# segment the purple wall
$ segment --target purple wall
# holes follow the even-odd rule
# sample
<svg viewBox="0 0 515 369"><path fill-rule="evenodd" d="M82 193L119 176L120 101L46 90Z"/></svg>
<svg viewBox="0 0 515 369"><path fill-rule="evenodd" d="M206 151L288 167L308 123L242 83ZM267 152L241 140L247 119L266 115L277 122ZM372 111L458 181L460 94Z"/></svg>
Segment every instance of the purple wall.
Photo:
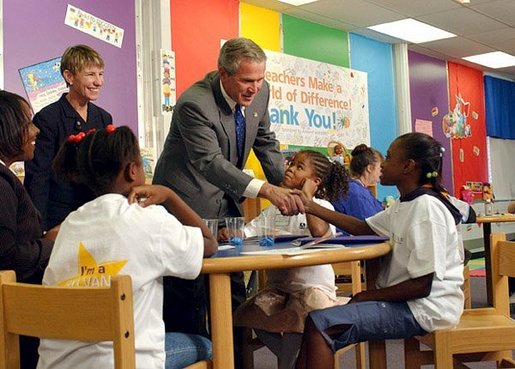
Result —
<svg viewBox="0 0 515 369"><path fill-rule="evenodd" d="M4 65L5 69L5 89L26 96L18 70L20 68L61 56L67 47L79 43L87 44L97 50L102 56L105 62L105 83L99 98L95 103L111 113L115 124L129 126L137 133L136 53L135 30L135 6L133 0L112 0L106 1L74 0L71 4L80 9L124 29L122 48L114 46L64 24L66 11L69 0L11 0L3 2Z"/></svg>
<svg viewBox="0 0 515 369"><path fill-rule="evenodd" d="M412 128L415 130L415 120L418 119L428 120L433 122L433 137L441 143L446 150L444 157L443 170L443 182L446 188L452 192L453 188L452 165L452 159L450 141L444 134L442 128L442 117L449 112L446 62L441 60L409 51L408 55L409 67ZM438 114L432 117L432 108L438 107Z"/></svg>

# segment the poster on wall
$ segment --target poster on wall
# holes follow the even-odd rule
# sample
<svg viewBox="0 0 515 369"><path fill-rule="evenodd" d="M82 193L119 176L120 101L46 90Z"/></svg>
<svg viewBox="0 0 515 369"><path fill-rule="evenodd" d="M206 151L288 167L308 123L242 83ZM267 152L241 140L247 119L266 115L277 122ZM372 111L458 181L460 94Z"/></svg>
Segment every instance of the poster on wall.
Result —
<svg viewBox="0 0 515 369"><path fill-rule="evenodd" d="M34 113L36 113L44 107L58 100L62 94L68 90L65 82L60 72L60 63L61 57L57 57L52 59L19 69L19 73L22 80L23 86Z"/></svg>
<svg viewBox="0 0 515 369"><path fill-rule="evenodd" d="M175 61L175 55L173 51L161 49L160 54L160 79L161 83L160 87L161 93L161 100L162 112L171 112L173 108L176 103L176 84Z"/></svg>
<svg viewBox="0 0 515 369"><path fill-rule="evenodd" d="M270 121L279 141L283 144L288 144L319 147L326 147L330 141L340 142L347 147L354 147L362 143L370 145L370 137L368 104L367 73L267 50L267 70L265 76L270 85L270 101L269 105Z"/></svg>
<svg viewBox="0 0 515 369"><path fill-rule="evenodd" d="M68 4L64 23L69 26L115 46L121 49L124 35L124 29L121 28L82 10L70 4Z"/></svg>
<svg viewBox="0 0 515 369"><path fill-rule="evenodd" d="M444 132L451 140L452 161L454 185L454 193L459 194L463 186L469 186L475 198L481 198L482 193L478 192L479 188L478 183L488 182L488 165L486 138L486 129L484 109L484 99L483 76L482 72L472 68L449 62L448 66L449 76L449 93L451 110L443 122Z"/></svg>

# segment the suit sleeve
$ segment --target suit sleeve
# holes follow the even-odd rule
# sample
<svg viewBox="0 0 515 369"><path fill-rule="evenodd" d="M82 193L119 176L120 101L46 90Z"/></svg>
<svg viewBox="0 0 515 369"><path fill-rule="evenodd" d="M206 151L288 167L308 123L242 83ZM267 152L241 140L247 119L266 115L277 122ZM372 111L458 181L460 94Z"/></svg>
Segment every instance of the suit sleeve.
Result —
<svg viewBox="0 0 515 369"><path fill-rule="evenodd" d="M17 223L18 200L13 189L6 181L0 180L0 213L0 268L5 270L10 269L15 271L17 276L17 281L27 281L31 279L41 280L44 269L48 263L53 243L52 241L42 238L19 242ZM37 220L28 218L23 221L35 221Z"/></svg>
<svg viewBox="0 0 515 369"><path fill-rule="evenodd" d="M52 162L57 148L55 126L39 113L33 117L33 122L40 130L36 143L34 157L31 161L25 162L25 169L26 173L24 181L24 185L32 200L35 206L41 214L43 230L47 230L47 210L49 198L49 194L52 171Z"/></svg>

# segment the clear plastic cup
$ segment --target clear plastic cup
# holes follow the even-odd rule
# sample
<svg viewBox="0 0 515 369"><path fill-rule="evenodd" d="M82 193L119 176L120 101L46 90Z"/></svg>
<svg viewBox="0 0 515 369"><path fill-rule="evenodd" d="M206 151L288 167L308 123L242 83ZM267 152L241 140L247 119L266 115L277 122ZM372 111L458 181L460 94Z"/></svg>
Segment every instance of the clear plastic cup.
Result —
<svg viewBox="0 0 515 369"><path fill-rule="evenodd" d="M274 237L275 237L275 216L260 216L257 221L257 227L256 231L259 245L262 246L269 247L274 245L275 241Z"/></svg>
<svg viewBox="0 0 515 369"><path fill-rule="evenodd" d="M205 223L215 238L216 239L218 239L218 219L203 219Z"/></svg>
<svg viewBox="0 0 515 369"><path fill-rule="evenodd" d="M229 236L229 241L231 245L237 246L241 246L245 237L244 229L245 221L244 217L225 217L226 222L226 226L228 230Z"/></svg>

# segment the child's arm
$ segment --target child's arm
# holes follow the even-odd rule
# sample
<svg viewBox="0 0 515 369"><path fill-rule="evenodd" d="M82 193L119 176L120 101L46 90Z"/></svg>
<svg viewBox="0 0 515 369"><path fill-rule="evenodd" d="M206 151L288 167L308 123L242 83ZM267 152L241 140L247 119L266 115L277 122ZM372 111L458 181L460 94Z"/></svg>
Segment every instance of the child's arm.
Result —
<svg viewBox="0 0 515 369"><path fill-rule="evenodd" d="M366 222L357 218L324 208L316 203L304 193L304 187L312 188L317 185L311 180L307 179L303 187L303 191L295 190L291 190L301 197L306 213L311 214L346 231L351 234L355 235L368 234L375 234L375 232L370 228Z"/></svg>
<svg viewBox="0 0 515 369"><path fill-rule="evenodd" d="M311 236L316 237L321 237L330 235L331 230L327 222L320 218L312 214L306 213L306 219L307 223ZM304 183L302 191L307 198L313 199L314 194L317 188L315 184L315 188L306 180ZM310 182L314 183L313 181Z"/></svg>
<svg viewBox="0 0 515 369"><path fill-rule="evenodd" d="M363 291L353 296L349 303L363 301L384 301L399 302L422 298L428 296L431 291L433 277L433 273L428 274L414 279L410 279L393 286L379 289L375 289Z"/></svg>
<svg viewBox="0 0 515 369"><path fill-rule="evenodd" d="M159 185L142 185L133 188L128 196L129 203L137 203L141 206L145 207L152 204L161 204L183 224L189 226L197 227L201 229L204 239L204 256L212 256L217 250L218 244L216 240L216 235L212 235L209 229L203 220L173 191L167 187Z"/></svg>

